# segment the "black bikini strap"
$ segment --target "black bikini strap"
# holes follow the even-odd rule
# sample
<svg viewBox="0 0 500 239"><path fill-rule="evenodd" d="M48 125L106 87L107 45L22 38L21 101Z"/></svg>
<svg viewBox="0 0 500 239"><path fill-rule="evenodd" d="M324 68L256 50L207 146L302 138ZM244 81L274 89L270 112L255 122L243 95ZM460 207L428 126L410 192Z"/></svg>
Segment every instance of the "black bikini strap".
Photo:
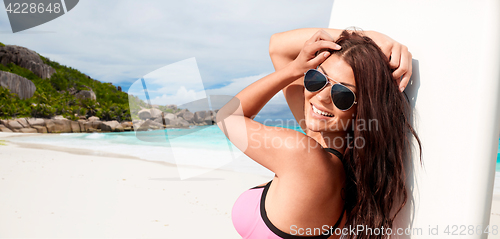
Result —
<svg viewBox="0 0 500 239"><path fill-rule="evenodd" d="M338 151L332 148L324 148L325 150L336 155L340 160L343 160L343 155Z"/></svg>
<svg viewBox="0 0 500 239"><path fill-rule="evenodd" d="M335 155L343 162L343 155L338 151L332 148L323 148L327 151L334 154ZM344 214L345 213L345 209L344 207L342 214L341 213L340 217L336 223L333 227L333 228L337 228L341 222Z"/></svg>
<svg viewBox="0 0 500 239"><path fill-rule="evenodd" d="M344 208L341 215L340 216L340 217L336 223L333 227L333 229L339 228L338 227L340 224L343 218L345 212L345 208Z"/></svg>

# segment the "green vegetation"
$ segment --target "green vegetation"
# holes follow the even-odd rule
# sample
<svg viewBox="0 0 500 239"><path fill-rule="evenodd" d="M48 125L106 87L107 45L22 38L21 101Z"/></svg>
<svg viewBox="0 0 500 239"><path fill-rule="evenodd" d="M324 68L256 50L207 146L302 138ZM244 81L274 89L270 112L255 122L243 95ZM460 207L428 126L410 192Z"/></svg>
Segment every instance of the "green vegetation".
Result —
<svg viewBox="0 0 500 239"><path fill-rule="evenodd" d="M1 47L6 46L4 44L0 42L0 45Z"/></svg>
<svg viewBox="0 0 500 239"><path fill-rule="evenodd" d="M17 95L12 93L6 88L0 87L0 118L25 117L39 117L48 118L56 115L60 115L73 120L77 120L79 116L96 116L103 120L116 120L118 121L131 120L130 112L128 102L128 94L117 90L117 88L109 83L104 83L91 79L84 74L73 68L64 66L41 56L42 60L48 65L52 66L57 71L48 79L41 79L29 70L11 63L6 66L0 63L0 70L10 72L24 77L32 81L36 85L36 90L32 98L24 100L20 99ZM74 95L70 94L71 91L90 90L91 88L96 95L97 100L81 99L77 99Z"/></svg>

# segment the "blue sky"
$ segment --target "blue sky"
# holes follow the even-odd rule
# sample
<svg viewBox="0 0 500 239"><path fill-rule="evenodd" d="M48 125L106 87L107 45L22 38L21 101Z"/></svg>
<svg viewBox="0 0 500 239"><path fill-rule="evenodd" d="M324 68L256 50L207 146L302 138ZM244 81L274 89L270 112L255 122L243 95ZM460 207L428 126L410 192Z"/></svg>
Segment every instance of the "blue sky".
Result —
<svg viewBox="0 0 500 239"><path fill-rule="evenodd" d="M314 2L282 0L276 1L253 0L249 1L235 1L223 0L209 1L113 0L100 1L96 0L81 0L76 7L59 18L34 28L13 34L5 11L0 11L0 42L27 47L50 59L79 70L95 79L121 86L126 91L138 79L162 67L194 57L205 89L212 93L234 95L246 86L274 70L268 54L269 39L273 33L304 27L328 27L333 1L319 0ZM282 93L278 93L259 115L274 118L292 118ZM165 98L181 98L190 93L189 82L178 80L169 85L170 89ZM198 92L195 88L194 96Z"/></svg>

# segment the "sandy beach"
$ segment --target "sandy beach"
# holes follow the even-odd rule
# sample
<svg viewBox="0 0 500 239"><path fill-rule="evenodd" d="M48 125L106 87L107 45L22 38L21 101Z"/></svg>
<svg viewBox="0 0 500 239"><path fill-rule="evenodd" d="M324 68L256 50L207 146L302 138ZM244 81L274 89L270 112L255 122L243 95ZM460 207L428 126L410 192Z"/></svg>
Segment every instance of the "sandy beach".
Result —
<svg viewBox="0 0 500 239"><path fill-rule="evenodd" d="M203 175L185 180L180 179L175 165L161 162L153 162L119 154L101 153L53 146L49 147L9 142L9 138L20 136L20 134L0 133L0 146L0 238L241 238L234 229L231 220L231 208L238 196L246 189L270 180L269 177L223 170L214 170ZM494 195L492 207L490 225L500 225L500 195ZM500 238L499 234L488 238Z"/></svg>
<svg viewBox="0 0 500 239"><path fill-rule="evenodd" d="M244 190L270 180L263 176L220 170L215 170L195 178L181 180L174 165L112 155L98 156L68 149L64 152L38 148L28 148L12 143L3 141L0 149L0 238L178 238L240 238L233 227L231 219L231 209L234 202ZM0 139L7 139L14 134L1 133Z"/></svg>

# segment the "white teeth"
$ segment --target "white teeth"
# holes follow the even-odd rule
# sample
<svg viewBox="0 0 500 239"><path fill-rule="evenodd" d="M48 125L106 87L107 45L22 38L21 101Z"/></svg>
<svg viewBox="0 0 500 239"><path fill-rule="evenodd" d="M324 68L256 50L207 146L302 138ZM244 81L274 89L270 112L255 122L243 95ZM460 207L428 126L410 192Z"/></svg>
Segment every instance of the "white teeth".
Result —
<svg viewBox="0 0 500 239"><path fill-rule="evenodd" d="M322 111L318 109L313 105L312 104L312 108L315 113L325 116L329 117L333 117L333 115Z"/></svg>

